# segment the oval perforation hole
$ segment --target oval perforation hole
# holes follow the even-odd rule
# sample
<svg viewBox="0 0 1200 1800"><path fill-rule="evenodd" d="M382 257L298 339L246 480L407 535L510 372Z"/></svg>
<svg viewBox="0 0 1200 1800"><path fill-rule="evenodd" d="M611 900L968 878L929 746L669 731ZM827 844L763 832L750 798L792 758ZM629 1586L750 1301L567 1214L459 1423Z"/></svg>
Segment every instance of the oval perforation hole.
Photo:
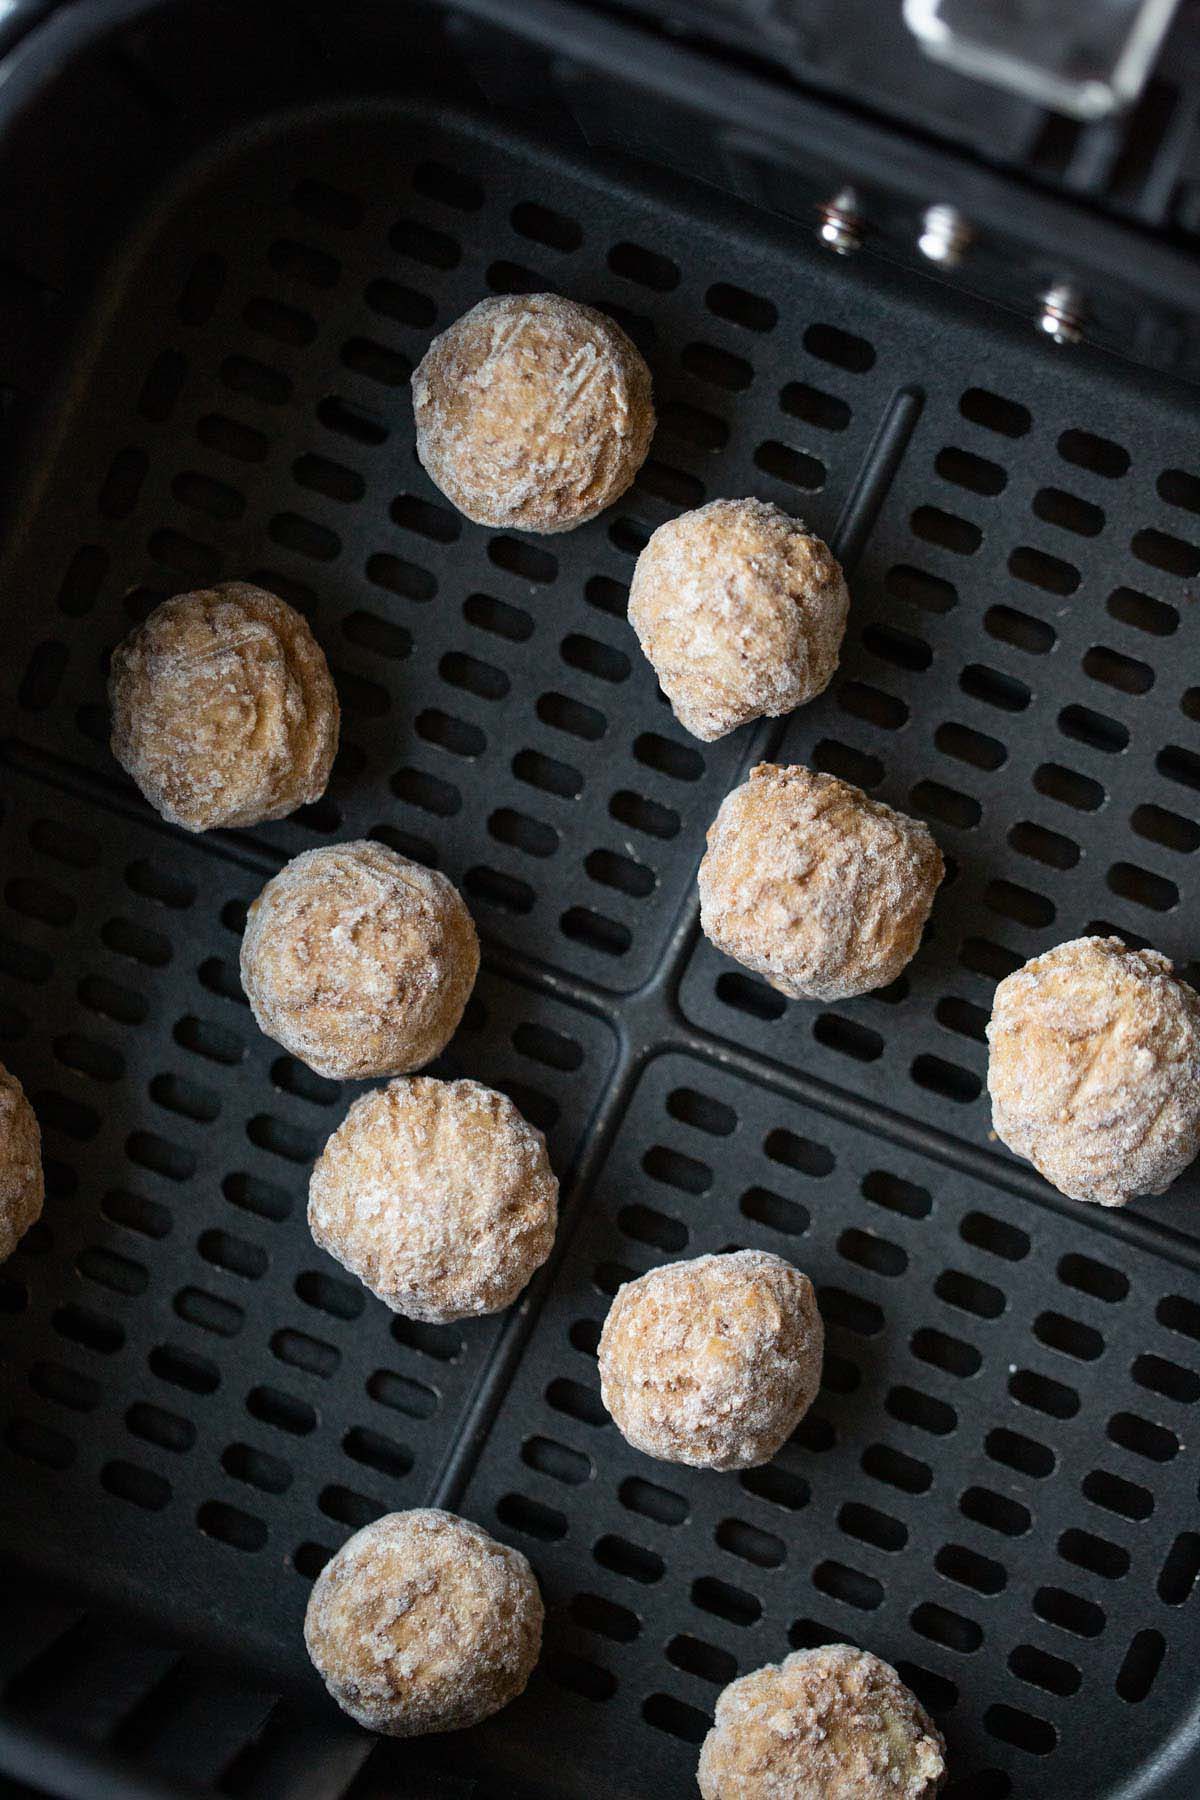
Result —
<svg viewBox="0 0 1200 1800"><path fill-rule="evenodd" d="M636 1614L606 1598L585 1592L576 1595L571 1602L569 1610L572 1620L585 1630L597 1633L616 1642L632 1643L640 1633L641 1623Z"/></svg>
<svg viewBox="0 0 1200 1800"><path fill-rule="evenodd" d="M885 577L885 591L889 597L912 604L924 611L939 615L947 613L958 603L957 589L949 581L910 565L896 565L889 569Z"/></svg>
<svg viewBox="0 0 1200 1800"><path fill-rule="evenodd" d="M758 1599L743 1590L712 1577L703 1577L693 1583L691 1591L692 1602L699 1608L734 1625L745 1628L754 1625L762 1615L762 1605Z"/></svg>
<svg viewBox="0 0 1200 1800"><path fill-rule="evenodd" d="M956 1429L958 1417L954 1408L944 1401L903 1384L890 1388L884 1400L885 1410L896 1420L937 1436L946 1436Z"/></svg>
<svg viewBox="0 0 1200 1800"><path fill-rule="evenodd" d="M1056 1465L1056 1456L1049 1447L1020 1433L1001 1427L990 1431L985 1438L985 1451L992 1460L1034 1479L1044 1479L1051 1475Z"/></svg>
<svg viewBox="0 0 1200 1800"><path fill-rule="evenodd" d="M983 1640L983 1630L974 1620L935 1603L923 1602L915 1608L910 1617L910 1625L922 1636L958 1654L969 1654L978 1649Z"/></svg>
<svg viewBox="0 0 1200 1800"><path fill-rule="evenodd" d="M803 492L818 492L825 484L827 469L819 459L776 440L769 440L759 444L754 453L754 464L760 471Z"/></svg>
<svg viewBox="0 0 1200 1800"><path fill-rule="evenodd" d="M813 1585L820 1591L858 1610L873 1611L879 1607L884 1597L884 1586L876 1578L836 1561L828 1560L817 1565L812 1574Z"/></svg>
<svg viewBox="0 0 1200 1800"><path fill-rule="evenodd" d="M1123 693L1138 695L1147 692L1153 685L1155 677L1153 671L1147 664L1103 646L1093 646L1085 654L1082 660L1083 671L1092 679Z"/></svg>
<svg viewBox="0 0 1200 1800"><path fill-rule="evenodd" d="M748 361L729 352L697 341L686 346L680 356L681 367L689 374L702 381L730 392L739 392L750 386L753 379L753 367Z"/></svg>
<svg viewBox="0 0 1200 1800"><path fill-rule="evenodd" d="M184 1454L191 1449L196 1439L196 1428L191 1421L173 1412L146 1402L137 1402L128 1409L125 1416L126 1426L132 1434L174 1454Z"/></svg>
<svg viewBox="0 0 1200 1800"><path fill-rule="evenodd" d="M763 1143L764 1153L772 1160L811 1178L822 1178L832 1172L835 1165L834 1155L827 1147L783 1128L777 1128L768 1133Z"/></svg>
<svg viewBox="0 0 1200 1800"><path fill-rule="evenodd" d="M76 1446L68 1436L39 1421L14 1417L5 1427L4 1442L11 1451L47 1469L62 1472L73 1464L76 1454Z"/></svg>
<svg viewBox="0 0 1200 1800"><path fill-rule="evenodd" d="M778 316L777 308L771 301L732 284L718 283L710 287L706 294L706 304L715 315L741 327L760 333L770 331L775 326Z"/></svg>
<svg viewBox="0 0 1200 1800"><path fill-rule="evenodd" d="M160 1511L168 1505L172 1495L171 1485L164 1477L142 1466L122 1460L115 1460L105 1464L100 1473L101 1484L111 1495L147 1511Z"/></svg>
<svg viewBox="0 0 1200 1800"><path fill-rule="evenodd" d="M1171 1606L1180 1606L1190 1597L1200 1574L1200 1534L1188 1531L1179 1534L1175 1539L1161 1570L1158 1583L1158 1594L1164 1603Z"/></svg>
<svg viewBox="0 0 1200 1800"><path fill-rule="evenodd" d="M1016 579L1055 595L1065 597L1075 592L1081 581L1080 571L1071 563L1030 546L1019 546L1011 552L1008 561L1008 568Z"/></svg>
<svg viewBox="0 0 1200 1800"><path fill-rule="evenodd" d="M912 1219L921 1219L928 1215L932 1206L932 1197L927 1190L886 1171L876 1170L868 1173L861 1183L863 1196L874 1204Z"/></svg>
<svg viewBox="0 0 1200 1800"><path fill-rule="evenodd" d="M997 496L1007 484L1007 473L1000 465L953 446L945 446L935 457L935 470L945 481L985 496Z"/></svg>
<svg viewBox="0 0 1200 1800"><path fill-rule="evenodd" d="M1143 1353L1134 1360L1130 1371L1134 1381L1151 1391L1183 1404L1191 1404L1200 1398L1200 1374L1153 1354Z"/></svg>
<svg viewBox="0 0 1200 1800"><path fill-rule="evenodd" d="M983 1716L984 1729L992 1736L1030 1754L1044 1756L1051 1754L1058 1744L1058 1733L1053 1723L1005 1703L997 1703L988 1707Z"/></svg>
<svg viewBox="0 0 1200 1800"><path fill-rule="evenodd" d="M889 1444L877 1443L864 1449L861 1461L864 1472L873 1478L901 1492L917 1495L927 1492L933 1484L933 1473L927 1464Z"/></svg>
<svg viewBox="0 0 1200 1800"><path fill-rule="evenodd" d="M679 284L680 274L678 266L668 258L639 244L624 241L612 246L607 259L609 268L617 275L658 292L669 292Z"/></svg>
<svg viewBox="0 0 1200 1800"><path fill-rule="evenodd" d="M952 1031L982 1044L985 1040L988 1014L981 1008L956 996L944 996L935 1006L935 1015L939 1024Z"/></svg>
<svg viewBox="0 0 1200 1800"><path fill-rule="evenodd" d="M1040 1619L1076 1636L1085 1637L1097 1637L1103 1632L1106 1622L1105 1614L1100 1606L1067 1590L1052 1586L1042 1586L1034 1595L1033 1610Z"/></svg>
<svg viewBox="0 0 1200 1800"><path fill-rule="evenodd" d="M914 1332L910 1341L910 1348L918 1359L958 1378L968 1378L976 1373L982 1365L982 1355L974 1346L935 1328L923 1327Z"/></svg>
<svg viewBox="0 0 1200 1800"><path fill-rule="evenodd" d="M820 429L838 432L845 430L850 422L852 414L849 404L844 400L801 382L791 382L781 390L779 398L781 409L786 413Z"/></svg>
<svg viewBox="0 0 1200 1800"><path fill-rule="evenodd" d="M1136 904L1157 912L1170 911L1179 904L1180 896L1178 887L1169 879L1130 863L1120 862L1111 866L1106 875L1106 883L1113 893Z"/></svg>
<svg viewBox="0 0 1200 1800"><path fill-rule="evenodd" d="M1180 615L1173 606L1129 587L1119 587L1110 594L1106 603L1108 612L1113 618L1142 632L1160 637L1172 635L1179 627Z"/></svg>
<svg viewBox="0 0 1200 1800"><path fill-rule="evenodd" d="M839 1510L837 1524L843 1532L879 1549L892 1553L902 1550L908 1541L908 1528L899 1521L868 1505L858 1502L845 1502Z"/></svg>
<svg viewBox="0 0 1200 1800"><path fill-rule="evenodd" d="M1166 1463L1177 1455L1181 1447L1178 1437L1165 1427L1127 1411L1122 1411L1113 1415L1107 1425L1107 1434L1111 1441L1135 1455L1156 1463Z"/></svg>
<svg viewBox="0 0 1200 1800"><path fill-rule="evenodd" d="M1127 748L1130 736L1128 729L1118 721L1079 705L1069 705L1060 712L1058 720L1059 729L1067 736L1105 754L1119 754Z"/></svg>
<svg viewBox="0 0 1200 1800"><path fill-rule="evenodd" d="M979 1097L983 1084L982 1077L973 1071L928 1053L922 1053L913 1060L909 1071L916 1085L940 1097L961 1105L969 1104Z"/></svg>
<svg viewBox="0 0 1200 1800"><path fill-rule="evenodd" d="M843 1231L837 1242L838 1253L845 1259L874 1274L894 1279L904 1273L908 1265L908 1254L898 1245L855 1227L849 1227Z"/></svg>
<svg viewBox="0 0 1200 1800"><path fill-rule="evenodd" d="M758 1567L771 1568L780 1566L785 1561L786 1551L784 1541L777 1536L730 1517L716 1527L715 1543L726 1552Z"/></svg>
<svg viewBox="0 0 1200 1800"><path fill-rule="evenodd" d="M964 555L974 554L982 543L983 533L974 523L941 508L925 505L914 510L910 522L911 528L917 537L955 554Z"/></svg>
<svg viewBox="0 0 1200 1800"><path fill-rule="evenodd" d="M292 1471L283 1460L244 1443L236 1443L227 1447L221 1456L221 1466L232 1479L254 1487L267 1494L278 1495L287 1491L292 1481Z"/></svg>
<svg viewBox="0 0 1200 1800"><path fill-rule="evenodd" d="M1009 1670L1021 1681L1061 1697L1068 1697L1078 1691L1082 1678L1080 1670L1070 1663L1035 1646L1022 1644L1015 1647L1008 1657Z"/></svg>
<svg viewBox="0 0 1200 1800"><path fill-rule="evenodd" d="M1032 1527L1032 1515L1027 1507L1009 1495L1002 1495L980 1486L972 1486L965 1491L960 1500L960 1509L965 1517L980 1525L1009 1537L1019 1537Z"/></svg>
<svg viewBox="0 0 1200 1800"><path fill-rule="evenodd" d="M1007 1584L1007 1572L1000 1563L960 1544L947 1544L940 1548L935 1558L935 1567L945 1578L981 1594L990 1596L1000 1593Z"/></svg>
<svg viewBox="0 0 1200 1800"><path fill-rule="evenodd" d="M1138 1704L1148 1696L1166 1654L1166 1641L1160 1632L1150 1626L1139 1631L1131 1642L1116 1678L1116 1692L1128 1704Z"/></svg>
<svg viewBox="0 0 1200 1800"><path fill-rule="evenodd" d="M251 1416L263 1423L293 1436L306 1436L316 1428L317 1418L315 1410L309 1403L281 1390L263 1386L253 1389L247 1396L246 1407Z"/></svg>
<svg viewBox="0 0 1200 1800"><path fill-rule="evenodd" d="M606 1534L597 1541L593 1549L595 1560L603 1567L644 1585L651 1585L662 1579L666 1566L662 1558L655 1552L614 1534Z"/></svg>
<svg viewBox="0 0 1200 1800"><path fill-rule="evenodd" d="M1030 654L1045 655L1054 647L1057 635L1053 627L1041 620L1010 606L996 605L988 608L983 621L985 630L994 638Z"/></svg>
<svg viewBox="0 0 1200 1800"><path fill-rule="evenodd" d="M884 773L884 765L879 758L835 740L822 739L816 746L812 754L812 765L822 772L836 776L868 791L881 783Z"/></svg>
<svg viewBox="0 0 1200 1800"><path fill-rule="evenodd" d="M1019 403L984 389L972 388L963 393L959 402L959 410L964 418L993 432L1012 438L1018 438L1027 434L1032 427L1032 417L1028 409Z"/></svg>
<svg viewBox="0 0 1200 1800"><path fill-rule="evenodd" d="M754 1187L745 1191L739 1200L739 1208L743 1216L774 1231L787 1235L802 1235L809 1229L810 1215L806 1208L792 1200L786 1199L762 1187Z"/></svg>
<svg viewBox="0 0 1200 1800"><path fill-rule="evenodd" d="M1130 548L1136 557L1147 564L1179 579L1193 579L1200 571L1200 547L1157 529L1147 528L1136 533L1131 541Z"/></svg>
<svg viewBox="0 0 1200 1800"><path fill-rule="evenodd" d="M1062 530L1089 537L1098 535L1105 526L1105 514L1101 508L1067 491L1054 487L1043 487L1035 495L1031 508L1036 516Z"/></svg>

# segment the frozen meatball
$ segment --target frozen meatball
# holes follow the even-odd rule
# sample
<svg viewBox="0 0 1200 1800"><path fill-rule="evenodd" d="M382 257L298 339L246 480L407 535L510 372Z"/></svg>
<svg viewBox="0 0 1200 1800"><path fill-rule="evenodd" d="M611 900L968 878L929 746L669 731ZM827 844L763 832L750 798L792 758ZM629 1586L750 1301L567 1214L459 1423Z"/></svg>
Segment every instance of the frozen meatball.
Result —
<svg viewBox="0 0 1200 1800"><path fill-rule="evenodd" d="M857 995L890 983L914 956L945 866L929 829L834 777L799 767L761 764L723 802L707 837L708 847L698 872L702 928L716 947L791 997L829 1001Z"/></svg>
<svg viewBox="0 0 1200 1800"><path fill-rule="evenodd" d="M620 327L596 309L550 294L501 296L481 301L432 342L412 378L417 455L436 486L469 518L482 525L545 533L563 532L596 516L629 487L646 456L654 427L650 374L640 354Z"/></svg>
<svg viewBox="0 0 1200 1800"><path fill-rule="evenodd" d="M810 1280L788 1262L768 1252L745 1250L664 1265L619 1288L603 1327L598 1351L602 1398L623 1436L639 1450L666 1461L722 1470L750 1467L770 1460L806 1413L820 1386L824 1330Z"/></svg>
<svg viewBox="0 0 1200 1800"><path fill-rule="evenodd" d="M19 1081L0 1064L0 1264L11 1255L25 1233L42 1214L44 1196L40 1130L36 1117Z"/></svg>
<svg viewBox="0 0 1200 1800"><path fill-rule="evenodd" d="M478 971L479 947L473 920L450 880L370 840L306 851L285 865L250 906L241 952L241 977L259 1027L318 1073L338 1080L387 1076L417 1069L439 1055L459 1023Z"/></svg>
<svg viewBox="0 0 1200 1800"><path fill-rule="evenodd" d="M709 742L755 718L781 716L824 691L836 670L850 602L840 565L824 543L776 506L753 499L721 499L665 523L654 532L638 559L630 592L629 619L680 723L697 738Z"/></svg>
<svg viewBox="0 0 1200 1800"><path fill-rule="evenodd" d="M1032 1163L1059 1190L1070 1197L1116 1207L1141 1194L1160 1194L1200 1151L1200 996L1173 975L1173 964L1157 951L1129 949L1117 938L1087 937L1067 942L1031 960L997 986L989 1028L988 1083L995 1131L1009 1148Z"/></svg>
<svg viewBox="0 0 1200 1800"><path fill-rule="evenodd" d="M390 1308L415 1319L442 1322L497 1311L513 1301L551 1251L556 1226L558 1189L541 1133L528 1123L508 1098L471 1080L441 1081L419 1076L399 1079L358 1099L328 1142L310 1177L308 1220L315 1241L361 1279Z"/></svg>
<svg viewBox="0 0 1200 1800"><path fill-rule="evenodd" d="M538 1585L526 1557L494 1540L480 1526L445 1511L422 1509L384 1515L352 1536L319 1574L309 1599L304 1628L307 1651L337 1705L367 1729L399 1738L469 1727L504 1707L524 1690L539 1655L544 1613Z"/></svg>
<svg viewBox="0 0 1200 1800"><path fill-rule="evenodd" d="M737 1679L724 1689L715 1708L715 1722L702 1747L697 1773L702 1800L930 1800L946 1781L945 1744L940 1732L889 1663L849 1645L834 1644L795 1653Z"/></svg>
<svg viewBox="0 0 1200 1800"><path fill-rule="evenodd" d="M340 716L336 691L323 653L303 616L274 595L253 585L235 582L165 600L113 653L109 683L113 753L153 807L169 821L191 831L250 826L285 816L324 794L337 748Z"/></svg>

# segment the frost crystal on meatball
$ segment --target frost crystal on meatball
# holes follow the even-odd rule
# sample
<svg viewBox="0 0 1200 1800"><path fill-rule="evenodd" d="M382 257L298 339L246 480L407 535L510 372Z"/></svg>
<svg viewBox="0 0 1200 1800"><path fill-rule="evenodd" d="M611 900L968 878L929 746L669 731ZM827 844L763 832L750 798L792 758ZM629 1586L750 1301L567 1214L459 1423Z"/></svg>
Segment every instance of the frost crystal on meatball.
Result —
<svg viewBox="0 0 1200 1800"><path fill-rule="evenodd" d="M638 1449L662 1460L723 1470L753 1466L770 1460L800 1421L819 1389L823 1353L823 1327L810 1280L785 1260L768 1252L748 1250L707 1256L659 1267L619 1288L604 1325L598 1350L602 1398L623 1436Z"/></svg>
<svg viewBox="0 0 1200 1800"><path fill-rule="evenodd" d="M630 592L629 619L680 723L697 738L710 742L752 719L784 715L824 691L835 672L850 602L841 568L824 542L774 505L751 499L721 499L660 525L638 557Z"/></svg>
<svg viewBox="0 0 1200 1800"><path fill-rule="evenodd" d="M358 1099L326 1145L311 1176L308 1218L315 1241L355 1274L393 1310L421 1320L443 1322L499 1310L513 1301L548 1255L554 1241L558 1189L541 1135L506 1097L470 1080L440 1081L421 1076L401 1078Z"/></svg>
<svg viewBox="0 0 1200 1800"><path fill-rule="evenodd" d="M946 1780L945 1744L941 1734L893 1668L878 1657L847 1645L836 1644L794 1653L779 1664L769 1664L729 1684L717 1700L714 1726L702 1745L697 1778L703 1800L856 1800L932 1800Z"/></svg>
<svg viewBox="0 0 1200 1800"><path fill-rule="evenodd" d="M283 817L324 794L338 744L340 711L325 657L303 617L276 596L251 584L232 582L165 600L113 653L109 683L113 753L149 801L166 819L191 831L244 827Z"/></svg>
<svg viewBox="0 0 1200 1800"><path fill-rule="evenodd" d="M807 768L761 764L724 801L708 834L708 847L699 870L702 928L715 946L791 997L828 1000L850 997L886 985L900 973L916 952L945 865L928 827L868 797L857 787Z"/></svg>
<svg viewBox="0 0 1200 1800"><path fill-rule="evenodd" d="M593 518L630 486L646 455L654 428L650 374L640 354L621 328L597 310L550 293L483 299L432 342L412 378L418 458L436 485L468 518L481 524L544 533L562 532Z"/></svg>
<svg viewBox="0 0 1200 1800"><path fill-rule="evenodd" d="M995 1131L1010 1149L1029 1160L1059 1190L1070 1197L1115 1207L1140 1194L1158 1194L1167 1188L1200 1151L1200 997L1174 975L1172 962L1156 951L1130 949L1118 938L1087 937L1064 943L1025 964L997 986L987 1032L989 1047L988 1081Z"/></svg>
<svg viewBox="0 0 1200 1800"><path fill-rule="evenodd" d="M520 1552L494 1541L481 1527L447 1512L425 1509L384 1515L352 1536L318 1575L307 1606L304 1631L308 1653L337 1705L367 1729L401 1738L471 1726L504 1707L524 1690L539 1653L543 1620L542 1600L529 1563Z"/></svg>
<svg viewBox="0 0 1200 1800"><path fill-rule="evenodd" d="M479 969L479 945L471 916L451 881L373 841L366 840L304 852L283 867L250 906L241 951L241 977L259 1027L320 1074L336 1079L390 1076L421 1067L440 1053L458 1025Z"/></svg>

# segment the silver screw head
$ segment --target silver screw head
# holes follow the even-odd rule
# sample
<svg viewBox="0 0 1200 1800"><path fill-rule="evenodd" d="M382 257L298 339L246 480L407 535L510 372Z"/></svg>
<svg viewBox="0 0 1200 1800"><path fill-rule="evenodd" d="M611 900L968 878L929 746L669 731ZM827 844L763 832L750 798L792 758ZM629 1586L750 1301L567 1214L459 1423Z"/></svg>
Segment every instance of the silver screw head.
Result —
<svg viewBox="0 0 1200 1800"><path fill-rule="evenodd" d="M848 255L862 246L864 233L864 222L858 206L858 199L853 189L845 187L819 209L818 237L822 243L839 255Z"/></svg>
<svg viewBox="0 0 1200 1800"><path fill-rule="evenodd" d="M968 220L953 206L943 203L929 206L924 215L917 247L928 260L943 268L951 269L958 267L974 240L974 231Z"/></svg>
<svg viewBox="0 0 1200 1800"><path fill-rule="evenodd" d="M1067 282L1053 284L1042 296L1036 323L1039 330L1058 344L1076 344L1083 340L1086 303L1083 296Z"/></svg>

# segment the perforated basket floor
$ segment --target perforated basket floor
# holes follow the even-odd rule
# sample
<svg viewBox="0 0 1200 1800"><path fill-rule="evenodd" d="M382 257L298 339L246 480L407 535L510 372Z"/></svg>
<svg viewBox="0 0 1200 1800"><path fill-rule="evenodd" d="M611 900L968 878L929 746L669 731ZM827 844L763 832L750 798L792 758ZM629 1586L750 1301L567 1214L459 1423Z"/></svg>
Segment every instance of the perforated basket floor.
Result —
<svg viewBox="0 0 1200 1800"><path fill-rule="evenodd" d="M1067 356L746 225L716 201L634 191L478 128L397 109L295 119L219 150L147 219L84 338L7 560L0 1036L44 1123L49 1191L45 1219L0 1274L0 1538L24 1570L0 1656L11 1718L152 1761L163 1776L243 1793L373 1793L420 1768L424 1792L685 1796L719 1685L797 1645L849 1638L895 1661L947 1731L959 1800L1194 1793L1197 1493L1188 1417L1200 1398L1198 1179L1113 1217L1062 1200L988 1138L982 1035L994 981L1039 948L1102 927L1187 960L1196 953L1200 486L1190 409L1084 353ZM460 880L486 938L485 976L445 1065L505 1087L545 1130L569 1193L557 1260L511 1318L437 1331L393 1319L314 1250L302 1219L308 1163L347 1101L255 1032L235 974L243 907L282 858L317 842L371 833ZM781 754L841 773L932 822L951 869L918 961L891 990L833 1010L786 1003L697 939L692 894L704 832L722 795L777 732L698 747L675 726L622 616L633 557L657 522L708 497L749 492L777 500L834 540L850 562L854 606L840 678L783 731ZM431 335L486 291L553 287L608 308L652 361L661 426L636 490L591 527L546 542L487 533L452 514L414 461L406 378ZM327 799L255 834L184 840L150 815L107 756L103 677L110 648L160 597L201 580L257 578L305 610L330 654L345 708L344 745ZM311 1578L349 1531L383 1510L430 1500L459 1507L530 1552L549 1601L545 1658L526 1697L485 1729L446 1743L376 1751L316 1701L299 1631ZM740 1477L685 1473L634 1454L600 1409L593 1348L614 1286L663 1258L752 1243L791 1255L817 1282L830 1337L823 1395L776 1463ZM84 1610L90 1601L124 1609L119 1631Z"/></svg>

